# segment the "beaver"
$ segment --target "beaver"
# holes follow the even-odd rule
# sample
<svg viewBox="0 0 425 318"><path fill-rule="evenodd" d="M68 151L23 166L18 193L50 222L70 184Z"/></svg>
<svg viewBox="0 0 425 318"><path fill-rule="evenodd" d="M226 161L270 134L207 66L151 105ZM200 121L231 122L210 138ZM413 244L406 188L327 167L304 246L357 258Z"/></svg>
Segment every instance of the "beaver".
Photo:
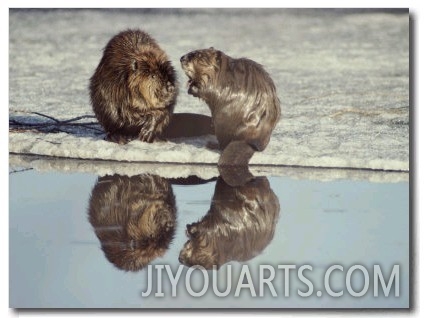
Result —
<svg viewBox="0 0 425 318"><path fill-rule="evenodd" d="M208 49L195 50L181 57L181 67L189 79L188 84L188 93L205 101L210 108L215 132L218 142L218 147L222 152L219 161L219 165L234 165L247 164L255 151L263 151L269 143L272 132L280 118L281 110L274 83L269 75L260 64L246 58L233 58L212 47Z"/></svg>
<svg viewBox="0 0 425 318"><path fill-rule="evenodd" d="M119 269L127 271L139 271L155 259L163 256L168 249L175 235L177 207L174 194L169 181L156 175L148 174L133 176L124 176L116 175L99 177L97 182L92 191L88 206L88 218L100 242L106 258Z"/></svg>
<svg viewBox="0 0 425 318"><path fill-rule="evenodd" d="M179 262L188 266L201 266L207 269L212 269L214 265L218 268L222 265L233 260L244 262L253 258L262 252L273 239L280 212L280 206L278 198L271 188L267 177L256 177L242 186L235 187L227 184L220 176L217 181L210 209L206 215L199 221L188 225L186 233L189 239L179 253Z"/></svg>
<svg viewBox="0 0 425 318"><path fill-rule="evenodd" d="M125 143L133 139L150 142L161 138L161 134L168 125L174 109L178 91L177 86L176 73L166 54L149 34L138 29L128 29L117 34L109 41L104 49L103 55L98 66L90 80L89 88L92 107L97 118L107 134L106 139L113 142Z"/></svg>

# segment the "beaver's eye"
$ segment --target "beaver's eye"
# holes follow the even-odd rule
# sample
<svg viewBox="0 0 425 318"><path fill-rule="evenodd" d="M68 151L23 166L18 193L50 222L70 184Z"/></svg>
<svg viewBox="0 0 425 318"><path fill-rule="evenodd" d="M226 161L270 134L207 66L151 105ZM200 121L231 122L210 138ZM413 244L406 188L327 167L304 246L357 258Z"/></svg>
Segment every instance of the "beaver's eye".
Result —
<svg viewBox="0 0 425 318"><path fill-rule="evenodd" d="M154 79L156 78L156 75L155 74L151 74L151 78Z"/></svg>

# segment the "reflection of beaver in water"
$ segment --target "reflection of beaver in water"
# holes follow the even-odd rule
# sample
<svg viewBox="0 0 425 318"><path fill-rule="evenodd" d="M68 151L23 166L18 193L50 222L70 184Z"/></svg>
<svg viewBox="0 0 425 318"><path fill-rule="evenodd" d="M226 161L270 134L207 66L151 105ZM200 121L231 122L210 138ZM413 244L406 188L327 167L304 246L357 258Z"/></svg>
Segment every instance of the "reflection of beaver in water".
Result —
<svg viewBox="0 0 425 318"><path fill-rule="evenodd" d="M136 271L141 269L156 258L162 256L166 251L174 236L176 220L176 209L175 198L170 184L166 179L152 175L143 175L130 177L114 175L99 178L92 192L89 203L89 220L93 227L96 234L100 241L102 249L107 259L117 267L127 271Z"/></svg>
<svg viewBox="0 0 425 318"><path fill-rule="evenodd" d="M245 58L234 59L220 51L211 48L191 52L181 57L181 65L184 71L189 78L189 86L188 93L205 101L211 110L215 132L220 148L223 152L220 158L219 165L226 165L247 164L255 151L263 151L269 142L271 134L280 117L280 104L273 81L266 71L260 65L253 61Z"/></svg>
<svg viewBox="0 0 425 318"><path fill-rule="evenodd" d="M128 30L115 35L106 46L101 60L94 74L90 80L90 92L92 107L97 118L107 133L107 140L123 143L136 138L146 142L151 142L161 135L169 123L177 97L177 84L175 71L165 53L154 40L145 32L138 30Z"/></svg>
<svg viewBox="0 0 425 318"><path fill-rule="evenodd" d="M271 189L266 177L258 177L240 187L230 187L220 177L217 182L210 209L206 215L198 222L187 225L187 234L189 238L180 253L179 261L188 266L200 265L207 269L212 269L214 264L218 267L232 260L241 261L246 261L260 254L270 242L273 237L280 210L278 198Z"/></svg>

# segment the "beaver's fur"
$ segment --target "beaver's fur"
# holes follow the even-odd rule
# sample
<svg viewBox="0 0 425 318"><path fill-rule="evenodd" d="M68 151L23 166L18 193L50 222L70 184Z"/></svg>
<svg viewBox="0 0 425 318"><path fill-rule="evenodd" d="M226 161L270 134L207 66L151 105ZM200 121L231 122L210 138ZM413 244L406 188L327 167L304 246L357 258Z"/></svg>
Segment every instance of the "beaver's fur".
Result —
<svg viewBox="0 0 425 318"><path fill-rule="evenodd" d="M97 118L107 133L106 139L120 143L125 143L132 139L139 139L146 142L151 142L161 135L169 123L175 104L178 90L175 71L166 54L150 35L140 30L136 29L121 32L113 37L105 47L102 58L95 72L90 80L90 94L93 110Z"/></svg>
<svg viewBox="0 0 425 318"><path fill-rule="evenodd" d="M212 48L193 51L181 57L181 65L184 71L189 78L188 85L188 93L205 101L211 110L215 133L219 143L219 147L223 152L220 159L219 164L226 165L243 164L247 163L255 151L263 151L269 143L271 134L281 115L280 104L273 81L261 65L247 58L233 58L220 51ZM228 152L226 149L230 143L237 143ZM234 157L234 149L240 149L238 157Z"/></svg>

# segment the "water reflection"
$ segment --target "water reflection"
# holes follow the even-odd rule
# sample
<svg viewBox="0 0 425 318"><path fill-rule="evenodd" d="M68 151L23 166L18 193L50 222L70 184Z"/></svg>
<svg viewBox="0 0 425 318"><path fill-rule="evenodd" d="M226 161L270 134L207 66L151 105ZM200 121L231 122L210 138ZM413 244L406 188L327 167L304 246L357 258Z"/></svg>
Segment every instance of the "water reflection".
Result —
<svg viewBox="0 0 425 318"><path fill-rule="evenodd" d="M176 218L176 203L170 182L166 179L153 175L146 174L132 177L116 175L100 177L93 189L89 202L89 220L94 229L96 235L100 241L102 249L107 259L118 268L127 271L138 271L144 267L156 258L162 256L168 248L175 234Z"/></svg>
<svg viewBox="0 0 425 318"><path fill-rule="evenodd" d="M232 186L225 182L223 178L219 177L216 184L214 193L209 211L200 221L187 225L187 235L189 239L185 244L179 255L179 261L187 266L200 265L207 269L211 269L214 264L218 267L232 260L241 261L247 261L260 254L271 241L273 237L280 210L279 200L272 190L266 177L252 177L250 181L238 186ZM226 174L226 179L229 179L230 174ZM237 177L241 175L236 173Z"/></svg>
<svg viewBox="0 0 425 318"><path fill-rule="evenodd" d="M196 177L169 179L150 174L145 174L131 177L118 175L99 177L91 193L88 211L89 219L106 258L118 268L127 271L139 271L155 259L164 255L174 237L176 229L176 201L171 184L188 185L201 184L207 182L216 181L215 190L209 211L200 221L187 225L186 233L189 239L180 252L179 261L187 266L200 265L210 270L214 264L218 267L232 260L246 261L261 253L273 238L280 210L279 202L266 177L254 177L247 169L234 171L230 169L220 169L221 177L204 180Z"/></svg>

